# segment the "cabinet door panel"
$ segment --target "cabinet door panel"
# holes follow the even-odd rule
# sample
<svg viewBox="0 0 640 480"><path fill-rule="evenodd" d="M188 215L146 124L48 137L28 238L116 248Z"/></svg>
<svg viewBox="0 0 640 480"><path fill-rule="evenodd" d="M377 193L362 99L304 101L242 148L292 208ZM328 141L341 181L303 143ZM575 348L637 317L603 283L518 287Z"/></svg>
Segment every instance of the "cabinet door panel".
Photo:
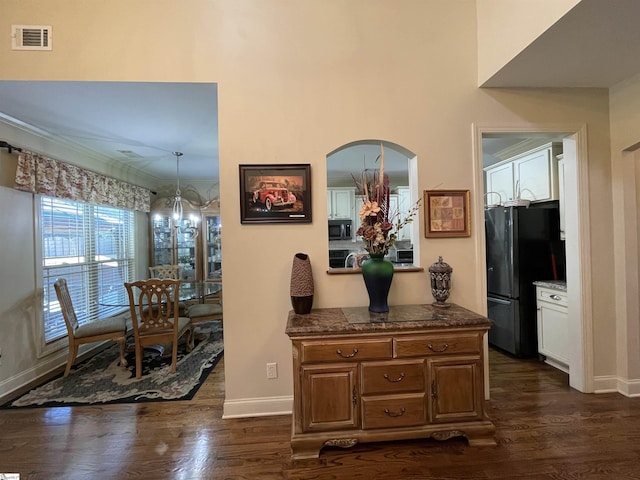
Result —
<svg viewBox="0 0 640 480"><path fill-rule="evenodd" d="M204 243L204 249L203 261L204 269L203 278L206 280L216 280L221 278L222 261L221 248L221 229L220 216L216 214L206 215L202 224L203 230L202 235L202 239Z"/></svg>
<svg viewBox="0 0 640 480"><path fill-rule="evenodd" d="M569 365L568 352L569 347L568 334L568 318L567 307L538 301L538 350L542 354Z"/></svg>
<svg viewBox="0 0 640 480"><path fill-rule="evenodd" d="M410 187L398 187L398 210L400 219L404 219L407 218L412 205L410 194ZM403 226L397 234L398 236L398 240L411 240L412 236L413 224L410 222Z"/></svg>
<svg viewBox="0 0 640 480"><path fill-rule="evenodd" d="M327 188L328 214L329 219L352 219L353 215L355 195L355 188Z"/></svg>
<svg viewBox="0 0 640 480"><path fill-rule="evenodd" d="M494 192L490 195L486 195L485 204L496 204L500 202L502 203L514 198L513 186L514 182L513 173L513 166L510 162L502 165L486 169L486 188L487 192Z"/></svg>
<svg viewBox="0 0 640 480"><path fill-rule="evenodd" d="M514 177L518 182L520 193L520 198L535 201L551 200L556 198L557 194L554 190L552 183L555 177L555 172L552 172L552 160L550 157L550 150L547 149L542 151L532 154L514 162Z"/></svg>
<svg viewBox="0 0 640 480"><path fill-rule="evenodd" d="M302 398L304 399L303 426L304 431L318 431L356 428L358 424L357 415L357 405L358 393L356 389L357 375L357 365L344 364L331 366L302 366Z"/></svg>
<svg viewBox="0 0 640 480"><path fill-rule="evenodd" d="M435 423L478 419L482 416L482 403L483 387L481 363L479 358L469 357L460 357L448 359L429 359L428 364L430 384L430 420Z"/></svg>

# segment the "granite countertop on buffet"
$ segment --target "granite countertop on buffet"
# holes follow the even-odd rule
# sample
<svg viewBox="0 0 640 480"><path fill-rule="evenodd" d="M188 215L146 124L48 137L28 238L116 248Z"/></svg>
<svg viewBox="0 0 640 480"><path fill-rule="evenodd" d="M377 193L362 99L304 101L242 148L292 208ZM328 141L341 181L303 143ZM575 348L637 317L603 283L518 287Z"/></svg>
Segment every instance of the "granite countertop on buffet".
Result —
<svg viewBox="0 0 640 480"><path fill-rule="evenodd" d="M478 326L487 327L493 323L488 318L452 303L448 308L436 307L429 304L417 305L404 305L390 306L390 311L386 313L375 313L369 312L368 307L354 307L314 309L308 314L296 314L292 309L289 313L286 331L287 335L292 336L334 333L365 332L381 332L389 329L398 330L422 330L434 328L453 328L463 326Z"/></svg>
<svg viewBox="0 0 640 480"><path fill-rule="evenodd" d="M542 281L534 281L533 284L537 286L565 292L567 291L566 281L556 280L546 280Z"/></svg>

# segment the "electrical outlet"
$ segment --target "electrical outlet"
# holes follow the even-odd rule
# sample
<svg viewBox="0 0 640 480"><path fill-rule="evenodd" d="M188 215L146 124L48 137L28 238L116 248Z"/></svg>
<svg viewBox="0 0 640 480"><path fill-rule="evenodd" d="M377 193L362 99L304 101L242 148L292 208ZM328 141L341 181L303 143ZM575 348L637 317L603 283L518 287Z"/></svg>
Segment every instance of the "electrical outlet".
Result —
<svg viewBox="0 0 640 480"><path fill-rule="evenodd" d="M268 363L266 364L267 374L267 378L270 379L274 379L278 377L277 367L277 363Z"/></svg>

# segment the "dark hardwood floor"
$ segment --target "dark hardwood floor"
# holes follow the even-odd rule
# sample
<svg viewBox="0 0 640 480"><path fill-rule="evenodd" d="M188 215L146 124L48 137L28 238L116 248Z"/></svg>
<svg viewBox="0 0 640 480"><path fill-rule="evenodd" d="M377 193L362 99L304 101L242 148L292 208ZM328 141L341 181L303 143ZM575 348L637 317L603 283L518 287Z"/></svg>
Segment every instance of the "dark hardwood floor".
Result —
<svg viewBox="0 0 640 480"><path fill-rule="evenodd" d="M192 401L93 406L0 410L0 472L18 472L22 479L179 479L183 480L204 479L367 479L552 479L561 480L604 479L640 479L640 399L630 399L617 394L585 395L569 388L566 374L535 360L514 360L500 353L491 351L491 391L490 414L497 428L497 447L469 447L463 439L453 439L443 442L421 440L358 445L348 450L325 449L319 459L291 462L289 444L291 416L221 420L223 397L223 361L219 364Z"/></svg>

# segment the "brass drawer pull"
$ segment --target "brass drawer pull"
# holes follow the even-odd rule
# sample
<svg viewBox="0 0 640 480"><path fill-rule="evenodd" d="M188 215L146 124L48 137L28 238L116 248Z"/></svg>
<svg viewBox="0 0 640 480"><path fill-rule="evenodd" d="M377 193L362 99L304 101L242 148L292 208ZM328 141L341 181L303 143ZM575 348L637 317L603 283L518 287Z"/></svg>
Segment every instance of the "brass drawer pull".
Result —
<svg viewBox="0 0 640 480"><path fill-rule="evenodd" d="M384 378L390 382L394 383L402 381L404 379L405 375L402 371L397 379L390 379L388 374L383 374Z"/></svg>
<svg viewBox="0 0 640 480"><path fill-rule="evenodd" d="M355 356L358 352L358 348L354 348L351 354L344 355L341 349L337 349L336 352L337 354L343 358L351 358Z"/></svg>
<svg viewBox="0 0 640 480"><path fill-rule="evenodd" d="M427 345L430 350L438 353L443 352L447 350L449 346L447 343L444 343L442 347L443 348L438 349L434 348L432 344L429 344Z"/></svg>
<svg viewBox="0 0 640 480"><path fill-rule="evenodd" d="M392 412L387 408L384 409L384 413L391 417L397 417L402 416L405 412L406 411L404 407L402 407L399 412Z"/></svg>

